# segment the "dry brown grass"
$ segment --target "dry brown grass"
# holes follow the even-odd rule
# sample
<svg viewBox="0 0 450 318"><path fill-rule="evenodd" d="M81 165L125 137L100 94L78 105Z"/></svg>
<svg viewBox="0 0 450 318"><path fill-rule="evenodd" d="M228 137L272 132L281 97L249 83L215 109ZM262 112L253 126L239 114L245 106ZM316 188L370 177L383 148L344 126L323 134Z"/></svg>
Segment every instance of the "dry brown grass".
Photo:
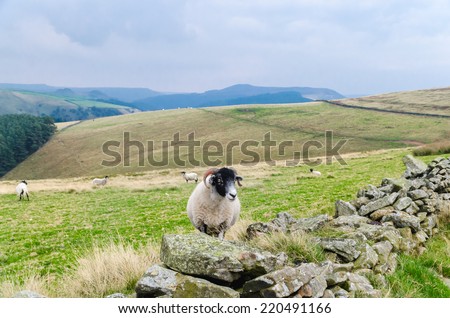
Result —
<svg viewBox="0 0 450 318"><path fill-rule="evenodd" d="M52 278L48 277L43 277L35 275L30 275L25 278L23 283L16 282L12 280L7 282L3 282L0 286L0 297L5 298L10 298L15 296L18 292L27 290L32 291L41 295L47 296L51 295L50 287Z"/></svg>
<svg viewBox="0 0 450 318"><path fill-rule="evenodd" d="M108 246L94 246L92 250L86 255L78 259L74 271L64 282L64 287L61 292L64 297L103 297L118 290L133 290L137 281L143 274L147 268L159 261L159 249L152 243L138 250L135 249L131 246L121 243L117 244L112 243Z"/></svg>
<svg viewBox="0 0 450 318"><path fill-rule="evenodd" d="M446 141L441 141L425 145L424 145L413 150L413 154L416 156L422 156L435 155L446 154L450 153L450 141L448 140L444 140Z"/></svg>

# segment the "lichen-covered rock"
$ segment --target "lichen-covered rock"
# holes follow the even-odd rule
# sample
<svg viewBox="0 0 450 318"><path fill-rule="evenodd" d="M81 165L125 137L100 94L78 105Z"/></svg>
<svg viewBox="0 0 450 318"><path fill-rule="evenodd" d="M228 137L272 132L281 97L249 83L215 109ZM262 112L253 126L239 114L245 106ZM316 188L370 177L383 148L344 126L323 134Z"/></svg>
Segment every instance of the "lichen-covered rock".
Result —
<svg viewBox="0 0 450 318"><path fill-rule="evenodd" d="M378 262L378 255L374 250L369 244L366 244L364 249L354 263L355 268L373 268Z"/></svg>
<svg viewBox="0 0 450 318"><path fill-rule="evenodd" d="M350 292L355 292L356 296L377 298L381 297L381 291L374 289L369 280L364 276L353 273L348 273L348 280L343 284L343 288Z"/></svg>
<svg viewBox="0 0 450 318"><path fill-rule="evenodd" d="M421 189L416 189L418 190L415 190L408 192L408 196L413 200L418 200L426 198L428 198L428 196L427 192Z"/></svg>
<svg viewBox="0 0 450 318"><path fill-rule="evenodd" d="M370 214L370 213L388 206L392 205L396 200L399 194L395 191L394 193L376 200L375 201L371 201L367 204L363 206L359 209L358 214L364 216Z"/></svg>
<svg viewBox="0 0 450 318"><path fill-rule="evenodd" d="M216 285L204 279L188 276L163 267L159 265L153 265L147 270L143 276L137 283L135 290L137 298L153 298L160 297L183 298L239 298L239 293L228 287Z"/></svg>
<svg viewBox="0 0 450 318"><path fill-rule="evenodd" d="M177 281L176 277L178 273L172 270L163 267L159 265L154 265L147 269L143 276L139 280L135 288L136 293L138 298L144 298L167 297L172 297L177 285Z"/></svg>
<svg viewBox="0 0 450 318"><path fill-rule="evenodd" d="M407 209L413 202L413 201L411 198L407 197L400 197L393 205L394 209L399 211Z"/></svg>
<svg viewBox="0 0 450 318"><path fill-rule="evenodd" d="M337 200L335 204L336 216L337 217L342 216L346 216L353 215L357 214L357 211L355 207L350 203L345 201L339 200Z"/></svg>
<svg viewBox="0 0 450 318"><path fill-rule="evenodd" d="M323 296L325 291L327 288L327 282L323 276L317 276L312 279L306 284L302 286L299 290L297 294L298 297L305 298L318 298Z"/></svg>
<svg viewBox="0 0 450 318"><path fill-rule="evenodd" d="M214 284L204 279L183 275L179 274L177 278L177 286L173 294L173 298L239 298L240 294L236 291L231 288Z"/></svg>
<svg viewBox="0 0 450 318"><path fill-rule="evenodd" d="M403 163L404 163L407 169L405 173L404 172L404 177L409 178L418 176L425 173L428 167L424 162L410 155L406 155L403 159Z"/></svg>
<svg viewBox="0 0 450 318"><path fill-rule="evenodd" d="M416 232L420 230L420 220L418 217L414 216L402 211L395 211L395 212L385 216L382 218L381 222L387 222L392 221L396 228L403 228L407 227L411 228L413 232Z"/></svg>
<svg viewBox="0 0 450 318"><path fill-rule="evenodd" d="M271 272L284 266L286 259L286 255L274 255L268 252L243 244L239 244L228 241L222 241L207 235L198 233L192 234L179 235L173 234L163 236L161 247L161 259L165 265L172 269L185 274L206 277L226 282L233 282L243 277L253 278Z"/></svg>
<svg viewBox="0 0 450 318"><path fill-rule="evenodd" d="M358 258L361 253L358 246L356 241L352 239L336 238L321 238L317 240L321 247L326 250L335 253L341 257L347 262L351 262Z"/></svg>
<svg viewBox="0 0 450 318"><path fill-rule="evenodd" d="M311 279L311 276L300 275L300 272L298 268L286 267L285 268L275 271L246 282L243 287L243 296L256 296L267 298L278 298L290 296Z"/></svg>

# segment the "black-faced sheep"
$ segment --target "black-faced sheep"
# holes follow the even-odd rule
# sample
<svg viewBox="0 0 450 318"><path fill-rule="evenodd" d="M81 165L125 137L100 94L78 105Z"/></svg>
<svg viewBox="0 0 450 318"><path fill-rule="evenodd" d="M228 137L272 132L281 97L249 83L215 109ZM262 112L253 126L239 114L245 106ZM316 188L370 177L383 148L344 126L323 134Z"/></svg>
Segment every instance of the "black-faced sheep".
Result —
<svg viewBox="0 0 450 318"><path fill-rule="evenodd" d="M317 176L321 176L321 172L319 171L317 171L311 168L310 171L313 175Z"/></svg>
<svg viewBox="0 0 450 318"><path fill-rule="evenodd" d="M106 185L107 182L109 178L108 176L104 176L106 177L99 179L101 178L94 178L92 182L94 186L101 186L99 185L103 186Z"/></svg>
<svg viewBox="0 0 450 318"><path fill-rule="evenodd" d="M204 173L203 181L196 186L188 201L187 207L187 211L190 221L199 231L223 240L226 231L235 224L239 216L240 210L240 203L235 185L235 181L241 186L242 177L238 175L234 169L226 168L217 169L213 168Z"/></svg>
<svg viewBox="0 0 450 318"><path fill-rule="evenodd" d="M187 173L184 171L180 173L183 175L183 176L187 184L190 181L195 181L197 184L198 180L198 176L197 173Z"/></svg>
<svg viewBox="0 0 450 318"><path fill-rule="evenodd" d="M26 195L26 196L29 201L29 194L27 184L28 183L24 180L23 180L17 185L16 190L16 192L19 197L19 201L20 200Z"/></svg>

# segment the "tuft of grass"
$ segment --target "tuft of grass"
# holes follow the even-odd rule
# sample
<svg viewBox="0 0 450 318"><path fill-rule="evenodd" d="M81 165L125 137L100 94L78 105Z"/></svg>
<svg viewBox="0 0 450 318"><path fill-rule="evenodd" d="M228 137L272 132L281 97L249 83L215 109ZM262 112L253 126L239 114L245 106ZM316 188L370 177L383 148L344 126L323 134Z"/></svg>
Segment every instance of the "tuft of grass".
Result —
<svg viewBox="0 0 450 318"><path fill-rule="evenodd" d="M276 254L283 252L287 254L289 260L292 264L296 264L306 262L322 262L326 259L324 251L315 243L312 235L304 232L298 231L299 232L290 233L276 232L258 237L250 241L251 245L258 247Z"/></svg>
<svg viewBox="0 0 450 318"><path fill-rule="evenodd" d="M15 296L18 292L26 290L35 292L41 295L48 297L54 293L50 289L53 280L50 276L44 277L32 274L27 277L25 277L23 282L18 282L14 280L4 281L0 283L0 297L5 298L10 298Z"/></svg>
<svg viewBox="0 0 450 318"><path fill-rule="evenodd" d="M77 259L75 268L66 281L63 290L60 292L67 297L104 297L109 294L121 291L132 293L137 280L141 277L147 268L159 261L159 251L152 243L138 250L129 245L120 242L116 244L111 242L108 246L96 245L85 255Z"/></svg>
<svg viewBox="0 0 450 318"><path fill-rule="evenodd" d="M416 156L420 156L439 155L446 154L450 153L450 141L446 140L445 141L441 141L433 143L418 147L413 150L413 155Z"/></svg>

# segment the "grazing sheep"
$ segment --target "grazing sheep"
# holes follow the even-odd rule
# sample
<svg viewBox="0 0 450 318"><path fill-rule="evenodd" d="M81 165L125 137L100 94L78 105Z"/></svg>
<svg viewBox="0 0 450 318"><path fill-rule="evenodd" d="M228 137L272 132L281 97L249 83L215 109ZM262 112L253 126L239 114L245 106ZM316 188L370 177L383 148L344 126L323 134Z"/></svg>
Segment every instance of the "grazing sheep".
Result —
<svg viewBox="0 0 450 318"><path fill-rule="evenodd" d="M193 173L187 173L185 171L181 172L181 173L186 181L187 184L189 180L190 181L195 181L197 184L198 180L198 176L197 174L192 172Z"/></svg>
<svg viewBox="0 0 450 318"><path fill-rule="evenodd" d="M92 182L94 186L101 186L99 185L103 186L106 185L107 182L109 178L110 177L106 176L105 177L101 179L99 178L94 178Z"/></svg>
<svg viewBox="0 0 450 318"><path fill-rule="evenodd" d="M320 176L321 176L321 172L319 171L317 171L311 168L310 171L313 175Z"/></svg>
<svg viewBox="0 0 450 318"><path fill-rule="evenodd" d="M238 175L234 169L224 168L219 169L213 168L206 171L203 178L203 182L199 183L196 187L188 200L187 209L188 216L191 222L199 231L223 240L226 231L237 221L240 211L240 202L237 196L237 191L235 185L235 181L241 186L242 177Z"/></svg>
<svg viewBox="0 0 450 318"><path fill-rule="evenodd" d="M23 180L17 185L16 190L17 195L19 195L19 202L26 194L28 201L29 199L29 194L27 186L27 182L24 180Z"/></svg>

